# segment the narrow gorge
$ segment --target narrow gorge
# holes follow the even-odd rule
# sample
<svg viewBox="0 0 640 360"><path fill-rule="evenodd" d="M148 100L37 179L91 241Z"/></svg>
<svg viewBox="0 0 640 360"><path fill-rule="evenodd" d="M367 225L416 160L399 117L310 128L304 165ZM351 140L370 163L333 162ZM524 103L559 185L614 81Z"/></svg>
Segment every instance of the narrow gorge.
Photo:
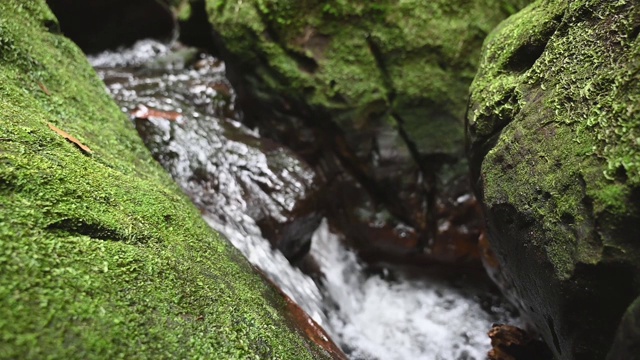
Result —
<svg viewBox="0 0 640 360"><path fill-rule="evenodd" d="M463 360L640 359L639 301L640 279L637 220L640 216L640 92L640 12L634 1L570 0L343 1L233 0L37 0L0 2L0 300L0 358L441 359Z"/></svg>

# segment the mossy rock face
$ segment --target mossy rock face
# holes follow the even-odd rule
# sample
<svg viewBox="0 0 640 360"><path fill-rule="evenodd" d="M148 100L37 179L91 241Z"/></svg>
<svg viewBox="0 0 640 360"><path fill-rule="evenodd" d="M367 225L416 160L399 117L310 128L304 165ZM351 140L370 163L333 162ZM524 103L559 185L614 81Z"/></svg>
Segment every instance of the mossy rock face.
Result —
<svg viewBox="0 0 640 360"><path fill-rule="evenodd" d="M464 151L464 114L468 97L468 88L477 69L482 41L499 22L531 1L525 0L439 0L435 1L399 0L365 1L207 0L206 7L218 47L249 123L258 126L262 134L273 138L296 151L332 184L329 217L335 208L349 214L330 221L362 250L372 250L383 258L393 252L395 258L406 259L406 253L431 254L422 250L442 241L444 249L458 247L438 224L457 223L457 219L448 219L438 210L450 211L448 202L469 192ZM383 227L392 237L375 246L365 232L375 233ZM476 241L478 228L467 232ZM407 241L404 229L409 229L413 240ZM475 257L454 256L464 262ZM350 191L340 194L346 188L356 189L357 195Z"/></svg>
<svg viewBox="0 0 640 360"><path fill-rule="evenodd" d="M0 359L79 358L258 358L307 359L329 357L294 329L283 314L287 304L275 289L265 283L233 247L207 227L197 211L150 156L127 118L116 107L79 49L57 32L57 22L43 1L8 0L0 2L0 154L0 334ZM53 131L48 123L67 132L93 151L88 153Z"/></svg>
<svg viewBox="0 0 640 360"><path fill-rule="evenodd" d="M259 99L286 107L306 107L330 116L348 133L385 121L395 125L399 120L405 126L410 138L422 153L458 154L463 145L463 115L467 98L467 89L475 73L483 38L503 19L529 2L524 0L422 1L370 1L208 0L207 4L210 20L233 61L228 62L229 67L242 69L245 82L253 87L249 90Z"/></svg>
<svg viewBox="0 0 640 360"><path fill-rule="evenodd" d="M623 313L640 292L640 77L640 9L635 1L539 0L505 22L487 39L480 69L471 89L471 103L468 116L473 179L485 208L492 245L502 263L509 293L536 325L558 359L603 359L606 354Z"/></svg>

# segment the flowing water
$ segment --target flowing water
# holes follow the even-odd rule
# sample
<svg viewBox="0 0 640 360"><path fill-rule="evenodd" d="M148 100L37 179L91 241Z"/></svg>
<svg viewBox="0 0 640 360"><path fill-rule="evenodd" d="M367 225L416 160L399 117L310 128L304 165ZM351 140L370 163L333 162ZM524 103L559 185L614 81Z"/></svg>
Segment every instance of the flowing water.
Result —
<svg viewBox="0 0 640 360"><path fill-rule="evenodd" d="M313 180L314 175L293 156L262 141L256 132L244 127L235 108L235 95L225 76L224 63L208 55L197 55L193 49L172 47L153 41L141 41L132 48L92 56L90 60L123 110L145 120L137 120L136 125L153 154L200 209L210 226L220 232L322 326L352 359L484 359L490 347L486 333L493 322L513 322L513 318L498 305L497 298L481 288L462 282L410 278L383 270L373 274L362 265L355 254L344 247L339 236L332 234L324 220L313 235L311 252L324 274L322 283L318 285L296 268L264 238L254 218L261 208L278 217L278 209L289 209L296 198ZM248 199L247 192L254 194L255 199Z"/></svg>

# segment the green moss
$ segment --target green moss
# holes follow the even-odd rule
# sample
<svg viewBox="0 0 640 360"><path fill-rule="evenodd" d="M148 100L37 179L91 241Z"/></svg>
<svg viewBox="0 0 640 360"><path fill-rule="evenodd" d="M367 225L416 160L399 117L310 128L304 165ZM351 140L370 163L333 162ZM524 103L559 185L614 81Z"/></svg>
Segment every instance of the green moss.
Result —
<svg viewBox="0 0 640 360"><path fill-rule="evenodd" d="M637 139L640 134L640 114L637 110L640 93L640 41L637 36L640 23L640 10L633 1L575 0L539 0L504 22L487 38L479 71L471 87L471 105L468 119L474 170L483 193L492 244L500 258L505 276L514 280L505 290L516 299L522 311L532 319L558 359L604 359L623 310L639 294L640 256L638 221L640 217L640 172L637 167L640 151Z"/></svg>
<svg viewBox="0 0 640 360"><path fill-rule="evenodd" d="M429 1L329 1L253 0L247 1L209 0L207 6L211 23L220 34L241 72L253 75L256 68L261 70L251 84L254 92L265 94L271 93L287 102L301 103L328 115L347 131L352 131L369 122L376 123L393 110L411 130L410 135L422 153L439 152L459 154L463 146L463 116L467 98L467 90L477 67L483 38L505 17L529 2L524 0ZM442 128L455 128L460 130L444 133L450 140L433 143L436 138L443 135ZM450 126L443 126L442 121L450 122ZM430 115L438 119L432 124Z"/></svg>
<svg viewBox="0 0 640 360"><path fill-rule="evenodd" d="M0 236L0 358L110 358L321 358L320 351L292 330L283 316L284 301L253 272L249 264L223 239L208 228L196 210L149 155L128 120L113 103L79 49L59 34L47 32L56 21L43 1L8 1L0 3ZM89 155L51 130L48 122L72 135L94 151Z"/></svg>
<svg viewBox="0 0 640 360"><path fill-rule="evenodd" d="M178 4L175 5L177 16L178 21L186 22L187 21L191 18L192 14L192 9L191 2L189 1L183 1L182 3Z"/></svg>
<svg viewBox="0 0 640 360"><path fill-rule="evenodd" d="M640 91L637 73L640 63L638 40L629 38L637 26L638 12L629 1L573 1L568 8L565 1L548 1L537 2L508 20L488 39L481 69L472 87L474 103L471 125L478 138L488 137L505 127L497 144L488 154L483 168L486 200L491 205L507 200L521 209L530 208L547 222L550 238L554 239L547 247L550 254L571 253L572 259L552 257L555 267L569 277L574 261L595 262L602 255L589 252L594 258L580 257L580 239L576 244L574 233L559 234L563 217L572 216L577 222L573 227L588 226L590 212L597 217L607 216L609 224L602 224L602 234L615 227L610 220L635 215L637 205L628 199L632 189L640 186L640 147L637 141L640 131L638 107ZM539 201L540 193L551 194L551 201ZM617 246L613 237L603 236L608 245ZM593 209L585 208L584 199L591 199ZM563 250L568 246L576 251Z"/></svg>

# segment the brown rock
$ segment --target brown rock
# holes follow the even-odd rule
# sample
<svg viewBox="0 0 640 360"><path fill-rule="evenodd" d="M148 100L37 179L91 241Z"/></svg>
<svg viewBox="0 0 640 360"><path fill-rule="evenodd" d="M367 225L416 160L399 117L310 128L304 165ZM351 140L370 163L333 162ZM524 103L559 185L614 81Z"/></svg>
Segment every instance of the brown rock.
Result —
<svg viewBox="0 0 640 360"><path fill-rule="evenodd" d="M514 326L497 324L492 327L488 334L491 339L492 350L488 354L489 360L551 360L552 358L550 351L543 342L533 337L526 331Z"/></svg>

